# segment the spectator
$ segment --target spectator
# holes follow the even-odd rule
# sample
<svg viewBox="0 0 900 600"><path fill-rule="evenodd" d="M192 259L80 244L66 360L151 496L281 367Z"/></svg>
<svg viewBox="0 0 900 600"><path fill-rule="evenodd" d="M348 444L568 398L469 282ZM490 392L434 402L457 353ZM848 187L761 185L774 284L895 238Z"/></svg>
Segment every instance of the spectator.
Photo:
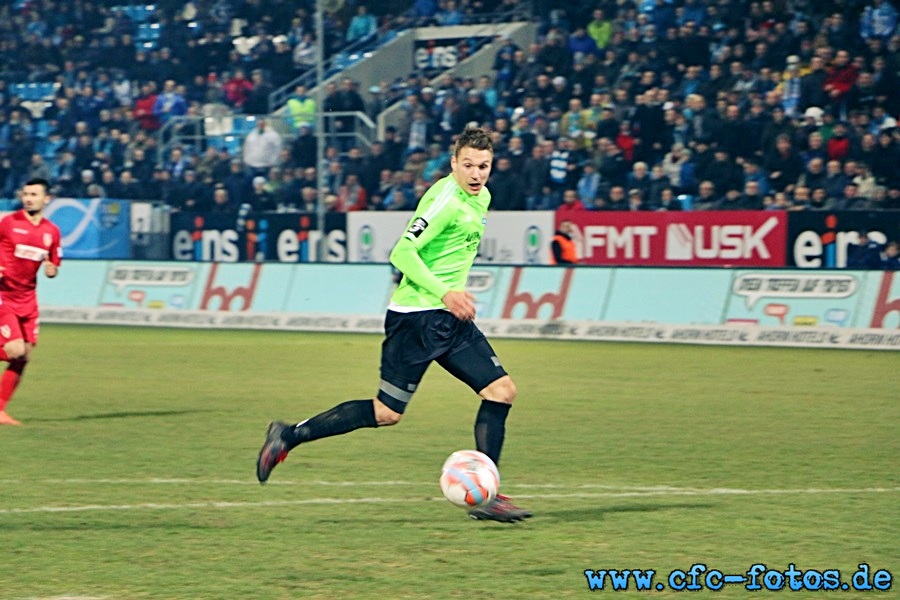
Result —
<svg viewBox="0 0 900 600"><path fill-rule="evenodd" d="M31 164L26 176L26 181L32 179L41 178L39 179L51 180L51 168L45 163L42 154L36 153L31 155Z"/></svg>
<svg viewBox="0 0 900 600"><path fill-rule="evenodd" d="M265 175L271 167L278 165L281 157L282 141L280 134L267 126L266 118L257 118L256 127L246 136L243 146L243 161L250 176Z"/></svg>
<svg viewBox="0 0 900 600"><path fill-rule="evenodd" d="M818 157L814 157L807 163L805 171L797 181L797 185L805 186L812 189L825 187L827 180L827 174L825 170L823 158Z"/></svg>
<svg viewBox="0 0 900 600"><path fill-rule="evenodd" d="M857 243L848 247L847 269L878 269L882 267L881 246L869 237L868 232L862 229L858 233Z"/></svg>
<svg viewBox="0 0 900 600"><path fill-rule="evenodd" d="M764 207L764 197L760 190L759 182L754 180L749 180L745 182L743 192L739 201L742 210L762 210Z"/></svg>
<svg viewBox="0 0 900 600"><path fill-rule="evenodd" d="M626 160L620 147L607 138L600 138L598 141L598 148L601 153L599 172L603 181L610 185L624 185L629 171L629 164Z"/></svg>
<svg viewBox="0 0 900 600"><path fill-rule="evenodd" d="M409 14L417 25L427 25L432 24L432 20L438 12L437 0L415 0Z"/></svg>
<svg viewBox="0 0 900 600"><path fill-rule="evenodd" d="M900 243L894 240L888 242L885 246L883 252L880 253L881 262L880 269L887 271L896 271L900 270Z"/></svg>
<svg viewBox="0 0 900 600"><path fill-rule="evenodd" d="M783 193L791 199L792 206L796 210L824 210L827 204L835 205L833 202L821 198L821 192L817 192L818 195L813 196L813 190L804 186L800 185L793 188L792 193L782 192L776 192L775 194Z"/></svg>
<svg viewBox="0 0 900 600"><path fill-rule="evenodd" d="M157 98L154 82L146 82L141 87L141 93L136 99L134 104L133 115L137 120L140 128L149 132L153 132L159 129L161 125L160 121L154 110Z"/></svg>
<svg viewBox="0 0 900 600"><path fill-rule="evenodd" d="M432 121L424 108L417 108L414 113L407 132L407 146L406 153L409 154L427 147L432 141L434 137L434 130Z"/></svg>
<svg viewBox="0 0 900 600"><path fill-rule="evenodd" d="M563 219L557 229L551 242L551 260L552 264L562 265L573 264L579 262L576 243L573 240L573 234L576 229L575 225L569 220Z"/></svg>
<svg viewBox="0 0 900 600"><path fill-rule="evenodd" d="M796 182L803 170L803 161L794 151L791 139L785 134L781 134L776 138L775 147L767 156L764 162L764 168L769 174L770 188L774 191L789 191Z"/></svg>
<svg viewBox="0 0 900 600"><path fill-rule="evenodd" d="M391 177L390 187L384 195L382 209L392 211L399 211L414 210L416 199L414 193L414 188L409 178L411 174L403 171L395 171Z"/></svg>
<svg viewBox="0 0 900 600"><path fill-rule="evenodd" d="M601 210L620 211L625 211L630 210L629 198L627 198L625 188L620 185L613 185L609 190L607 200L601 204Z"/></svg>
<svg viewBox="0 0 900 600"><path fill-rule="evenodd" d="M356 83L348 77L344 77L341 81L340 89L336 91L331 106L327 109L343 113L366 113L365 103L356 89ZM339 134L340 149L345 150L356 144L354 137L356 116L349 114L344 114L334 119L335 132Z"/></svg>
<svg viewBox="0 0 900 600"><path fill-rule="evenodd" d="M828 105L830 100L829 93L825 88L826 80L828 76L824 59L820 56L814 56L811 59L809 72L801 78L800 87L800 96L798 104L798 112L801 113L812 107L822 108Z"/></svg>
<svg viewBox="0 0 900 600"><path fill-rule="evenodd" d="M519 46L513 41L509 34L504 33L500 36L499 47L495 54L492 68L495 74L496 86L498 92L502 95L509 93L513 88L513 80L517 69L515 59L516 52L520 50Z"/></svg>
<svg viewBox="0 0 900 600"><path fill-rule="evenodd" d="M717 147L714 151L714 160L707 173L707 177L713 182L716 190L724 190L725 193L732 190L736 190L739 194L743 187L743 174L742 170L730 156L727 150Z"/></svg>
<svg viewBox="0 0 900 600"><path fill-rule="evenodd" d="M230 163L230 168L228 172L221 183L227 191L228 199L235 205L240 206L246 203L249 196L249 180L245 173L241 159L233 159Z"/></svg>
<svg viewBox="0 0 900 600"><path fill-rule="evenodd" d="M293 95L288 100L286 106L294 127L298 132L301 127L306 126L310 132L314 129L315 123L316 103L315 99L308 95L306 85L299 84L295 87Z"/></svg>
<svg viewBox="0 0 900 600"><path fill-rule="evenodd" d="M412 174L414 180L422 180L427 162L426 153L422 148L415 148L408 157L404 165L403 170Z"/></svg>
<svg viewBox="0 0 900 600"><path fill-rule="evenodd" d="M595 164L589 161L585 161L582 165L582 174L578 181L576 189L579 198L588 210L597 210L596 201L600 196L601 192L601 180L596 168Z"/></svg>
<svg viewBox="0 0 900 600"><path fill-rule="evenodd" d="M524 183L521 173L513 171L511 161L507 156L499 155L496 161L496 165L491 174L491 187L492 199L491 206L492 210L526 210L526 200Z"/></svg>
<svg viewBox="0 0 900 600"><path fill-rule="evenodd" d="M869 195L862 195L859 190L859 186L854 182L849 182L844 186L843 194L837 201L837 208L841 210L864 210L869 208Z"/></svg>
<svg viewBox="0 0 900 600"><path fill-rule="evenodd" d="M544 196L543 191L545 187L549 188L549 157L545 155L544 147L539 144L532 148L530 156L526 159L522 172L526 210L544 210L556 207L554 203L543 203Z"/></svg>
<svg viewBox="0 0 900 600"><path fill-rule="evenodd" d="M613 30L612 22L606 19L603 8L597 8L593 10L592 19L587 26L587 33L593 40L598 50L602 50L606 48L612 36ZM665 30L667 27L657 27L661 30ZM658 4L662 4L664 0L658 0Z"/></svg>
<svg viewBox="0 0 900 600"><path fill-rule="evenodd" d="M311 128L307 125L301 125L298 134L291 143L290 150L290 159L292 165L304 168L315 166L317 155L317 139L313 134Z"/></svg>
<svg viewBox="0 0 900 600"><path fill-rule="evenodd" d="M698 196L693 200L692 207L695 210L713 210L718 204L720 199L716 192L714 183L708 179L700 182L698 189Z"/></svg>
<svg viewBox="0 0 900 600"><path fill-rule="evenodd" d="M195 170L189 169L184 171L184 178L172 178L172 188L169 197L168 204L175 210L199 212L207 209L211 206L207 194L207 187L197 179Z"/></svg>
<svg viewBox="0 0 900 600"><path fill-rule="evenodd" d="M639 188L633 188L628 191L628 206L627 210L634 211L641 211L646 209L643 198L644 194Z"/></svg>
<svg viewBox="0 0 900 600"><path fill-rule="evenodd" d="M599 56L599 47L595 39L588 34L585 26L577 26L569 37L567 44L567 48L570 54L574 57L578 56L582 57L587 56Z"/></svg>
<svg viewBox="0 0 900 600"><path fill-rule="evenodd" d="M223 88L226 103L233 108L239 111L242 110L247 97L253 88L252 82L246 76L246 71L242 68L236 68L231 76L226 79Z"/></svg>
<svg viewBox="0 0 900 600"><path fill-rule="evenodd" d="M678 190L693 190L694 166L691 160L691 155L690 151L686 149L682 143L676 142L670 146L670 151L666 153L661 162L661 166L664 173L673 187Z"/></svg>
<svg viewBox="0 0 900 600"><path fill-rule="evenodd" d="M462 109L462 119L464 123L477 123L480 125L493 122L493 113L485 101L480 91L473 88L468 91L466 95L466 102Z"/></svg>
<svg viewBox="0 0 900 600"><path fill-rule="evenodd" d="M629 191L637 188L641 192L642 198L648 198L651 182L648 164L642 161L638 161L633 164L631 172L627 175L626 182L626 187Z"/></svg>
<svg viewBox="0 0 900 600"><path fill-rule="evenodd" d="M316 67L317 61L317 48L314 34L310 31L303 34L302 39L297 43L292 52L292 59L295 71L298 76Z"/></svg>
<svg viewBox="0 0 900 600"><path fill-rule="evenodd" d="M314 187L306 186L301 189L301 212L316 212L318 205L318 190Z"/></svg>
<svg viewBox="0 0 900 600"><path fill-rule="evenodd" d="M358 176L354 174L349 174L346 179L345 183L339 187L338 194L338 202L341 207L341 212L347 212L367 210L368 206L368 195L365 189L359 182Z"/></svg>
<svg viewBox="0 0 900 600"><path fill-rule="evenodd" d="M95 174L93 170L89 169L83 169L80 173L80 180L73 186L72 193L73 197L84 198L88 197L88 190L89 186L96 184Z"/></svg>
<svg viewBox="0 0 900 600"><path fill-rule="evenodd" d="M147 200L151 199L146 192L144 187L132 176L132 172L126 169L121 172L114 188L115 192L115 197L120 198L134 200Z"/></svg>
<svg viewBox="0 0 900 600"><path fill-rule="evenodd" d="M251 87L246 96L243 106L243 113L251 115L263 115L269 113L269 96L274 90L274 88L265 76L264 72L260 69L254 69L251 75Z"/></svg>
<svg viewBox="0 0 900 600"><path fill-rule="evenodd" d="M435 21L439 26L460 25L463 23L463 14L458 8L456 0L445 0L441 3L439 3L439 8L434 17Z"/></svg>
<svg viewBox="0 0 900 600"><path fill-rule="evenodd" d="M675 196L673 188L669 187L663 189L660 194L660 205L657 211L682 211L685 209L682 200L678 197Z"/></svg>
<svg viewBox="0 0 900 600"><path fill-rule="evenodd" d="M851 63L849 52L844 49L839 49L835 55L833 62L827 73L824 84L824 90L828 95L831 108L831 114L841 118L846 117L846 97L857 81L858 73L856 66Z"/></svg>
<svg viewBox="0 0 900 600"><path fill-rule="evenodd" d="M188 108L185 98L176 89L176 82L170 79L165 81L163 92L159 94L154 102L152 113L162 125L166 124L171 118L186 115Z"/></svg>
<svg viewBox="0 0 900 600"><path fill-rule="evenodd" d="M378 24L376 19L373 15L369 14L365 5L361 4L357 6L356 13L352 18L346 33L346 42L351 43L367 40L374 37L378 28Z"/></svg>
<svg viewBox="0 0 900 600"><path fill-rule="evenodd" d="M580 159L575 152L575 142L569 137L560 137L555 147L549 154L549 182L552 190L558 195L562 195L563 190L574 189L577 184L578 176L577 167Z"/></svg>
<svg viewBox="0 0 900 600"><path fill-rule="evenodd" d="M568 214L573 212L577 212L586 210L584 205L577 195L577 190L573 189L565 189L562 195L562 202L556 210L557 217Z"/></svg>
<svg viewBox="0 0 900 600"><path fill-rule="evenodd" d="M878 136L878 142L877 151L870 164L876 183L883 185L893 185L900 181L900 148L894 138L890 130L882 130Z"/></svg>
<svg viewBox="0 0 900 600"><path fill-rule="evenodd" d="M274 211L277 209L275 195L270 191L267 179L261 175L253 176L250 192L246 200L250 205L253 211L263 212Z"/></svg>
<svg viewBox="0 0 900 600"><path fill-rule="evenodd" d="M210 209L210 212L220 214L231 214L237 212L237 206L231 199L225 185L221 183L215 185L213 192L212 201Z"/></svg>

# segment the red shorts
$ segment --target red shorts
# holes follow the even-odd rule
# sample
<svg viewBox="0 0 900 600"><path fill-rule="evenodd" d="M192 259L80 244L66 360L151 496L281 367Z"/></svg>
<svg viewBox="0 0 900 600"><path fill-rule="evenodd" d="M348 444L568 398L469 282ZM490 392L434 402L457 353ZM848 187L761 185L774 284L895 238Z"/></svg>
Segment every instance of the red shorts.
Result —
<svg viewBox="0 0 900 600"><path fill-rule="evenodd" d="M38 316L21 317L10 311L0 310L0 347L13 340L22 339L33 346L37 345L39 328L38 320Z"/></svg>

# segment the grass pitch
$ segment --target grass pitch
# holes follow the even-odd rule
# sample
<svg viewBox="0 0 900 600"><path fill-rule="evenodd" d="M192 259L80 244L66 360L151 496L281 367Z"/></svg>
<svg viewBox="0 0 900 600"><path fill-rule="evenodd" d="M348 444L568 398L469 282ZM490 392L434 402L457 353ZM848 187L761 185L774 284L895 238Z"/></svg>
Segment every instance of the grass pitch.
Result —
<svg viewBox="0 0 900 600"><path fill-rule="evenodd" d="M371 397L378 382L379 336L48 326L9 411L26 425L0 431L0 598L171 599L568 598L588 593L585 569L654 569L664 585L669 571L703 563L724 573L741 574L757 562L771 569L839 569L845 582L862 562L900 577L900 468L897 354L885 352L492 340L521 392L510 417L501 467L504 491L535 512L535 518L515 526L473 521L439 496L438 468L452 451L471 447L477 398L436 366L429 371L403 422L398 427L360 431L297 448L263 488L255 481L254 462L269 419L299 420L346 399ZM691 597L745 597L741 586L729 586L719 593L701 591ZM873 594L848 591L840 598L869 597ZM652 597L678 596L668 588Z"/></svg>

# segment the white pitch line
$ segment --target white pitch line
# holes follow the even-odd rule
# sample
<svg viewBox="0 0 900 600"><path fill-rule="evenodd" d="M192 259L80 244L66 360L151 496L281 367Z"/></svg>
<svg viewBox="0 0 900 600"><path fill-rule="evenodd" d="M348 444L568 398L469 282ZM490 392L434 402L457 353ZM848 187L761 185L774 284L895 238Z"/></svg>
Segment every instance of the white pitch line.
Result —
<svg viewBox="0 0 900 600"><path fill-rule="evenodd" d="M62 596L57 596L41 598L28 598L24 600L104 600L108 597L104 596L103 597L95 596L81 596L66 595Z"/></svg>
<svg viewBox="0 0 900 600"><path fill-rule="evenodd" d="M255 479L201 479L179 478L148 478L144 479L122 478L106 478L98 479L76 478L27 480L0 480L0 485L19 485L23 484L56 485L190 485L260 486L259 482ZM287 486L315 486L348 487L379 486L402 486L429 485L423 482L395 481L326 481L318 480L296 481L282 481L271 481L266 485Z"/></svg>
<svg viewBox="0 0 900 600"><path fill-rule="evenodd" d="M296 500L245 502L211 501L179 503L151 503L104 505L46 506L19 508L0 508L0 515L28 514L33 513L63 513L109 511L198 509L259 508L310 505L372 504L396 503L398 498L367 497L369 498L323 498ZM676 488L639 491L586 493L516 495L521 499L537 499L541 500L568 499L629 498L676 496L712 496L735 495L745 496L774 495L862 494L900 493L900 486L891 488L842 488L772 489L755 490L723 488L703 489ZM428 498L419 500L435 501L441 498Z"/></svg>
<svg viewBox="0 0 900 600"><path fill-rule="evenodd" d="M618 485L591 483L577 484L543 483L516 483L508 486L517 489L581 490L604 490L614 492L635 492L650 495L748 495L857 493L888 493L900 491L900 487L846 488L745 489L735 488L700 488L659 485ZM259 483L255 478L238 479L166 478L48 478L38 480L12 479L0 480L0 485L135 485L244 486L259 487ZM267 487L277 486L310 487L314 486L331 487L394 487L413 486L426 487L433 486L431 482L398 480L364 481L292 480L267 481Z"/></svg>

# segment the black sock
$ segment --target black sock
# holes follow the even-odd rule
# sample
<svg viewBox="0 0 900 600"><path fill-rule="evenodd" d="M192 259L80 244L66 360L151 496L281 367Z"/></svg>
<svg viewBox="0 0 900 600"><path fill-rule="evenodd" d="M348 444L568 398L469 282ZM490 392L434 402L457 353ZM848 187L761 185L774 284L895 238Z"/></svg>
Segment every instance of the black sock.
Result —
<svg viewBox="0 0 900 600"><path fill-rule="evenodd" d="M493 460L495 464L499 466L499 459L505 436L505 422L512 404L504 403L483 399L476 418L474 429L476 448Z"/></svg>
<svg viewBox="0 0 900 600"><path fill-rule="evenodd" d="M298 424L284 433L284 441L292 448L302 443L322 438L343 434L363 427L377 427L372 399L347 401Z"/></svg>

